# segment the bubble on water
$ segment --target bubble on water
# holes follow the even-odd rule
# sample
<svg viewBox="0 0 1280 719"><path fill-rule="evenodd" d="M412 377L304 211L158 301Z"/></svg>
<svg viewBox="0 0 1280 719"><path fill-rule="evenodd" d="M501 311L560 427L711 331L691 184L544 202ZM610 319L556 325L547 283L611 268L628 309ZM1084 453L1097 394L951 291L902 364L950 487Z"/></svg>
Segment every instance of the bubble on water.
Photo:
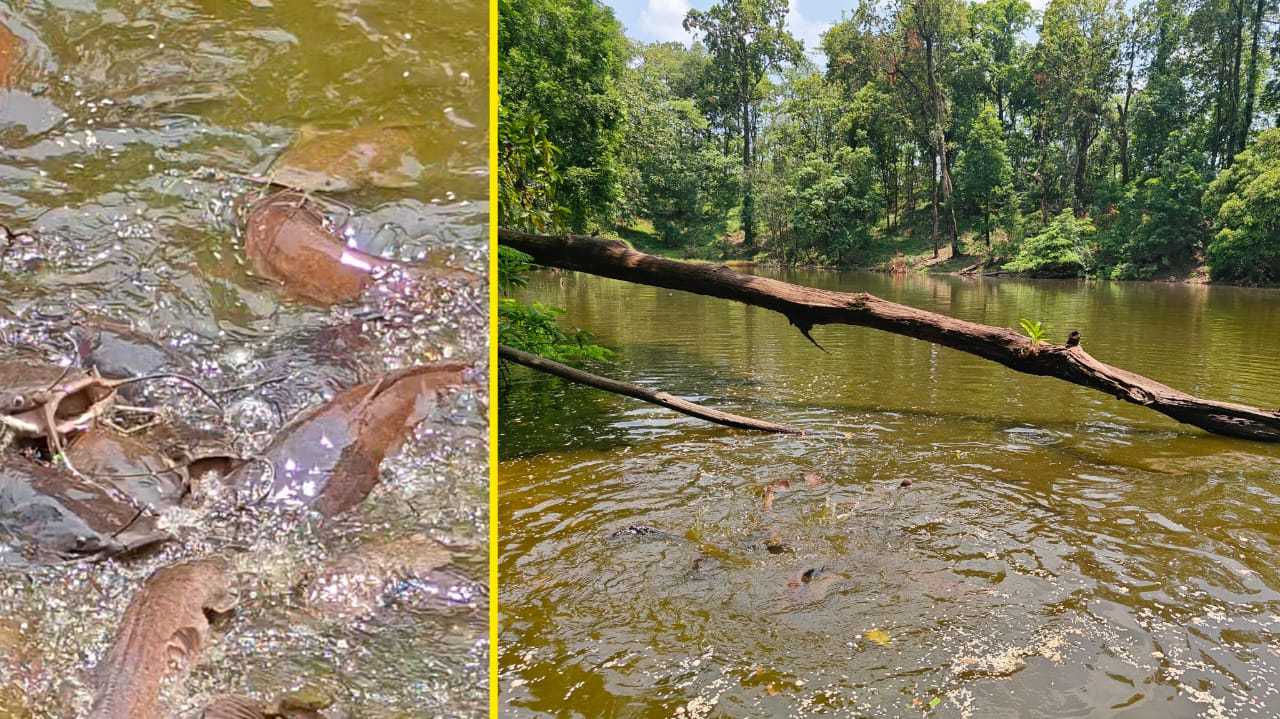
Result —
<svg viewBox="0 0 1280 719"><path fill-rule="evenodd" d="M251 349L243 345L238 345L229 348L224 351L222 355L222 361L231 369L241 372L245 372L254 361L254 356ZM260 368L261 364L257 364L254 368Z"/></svg>
<svg viewBox="0 0 1280 719"><path fill-rule="evenodd" d="M228 408L227 413L228 423L233 426L239 431L250 434L267 434L278 428L278 424L274 410L268 403L257 397L250 396L238 400Z"/></svg>

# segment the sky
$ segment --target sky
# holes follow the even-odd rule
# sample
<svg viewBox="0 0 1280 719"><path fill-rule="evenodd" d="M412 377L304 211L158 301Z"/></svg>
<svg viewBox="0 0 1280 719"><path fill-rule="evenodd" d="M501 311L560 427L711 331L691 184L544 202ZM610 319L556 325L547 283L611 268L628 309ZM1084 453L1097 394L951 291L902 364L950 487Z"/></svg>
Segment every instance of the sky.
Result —
<svg viewBox="0 0 1280 719"><path fill-rule="evenodd" d="M604 4L613 8L617 17L623 24L629 37L646 42L663 41L689 42L690 36L682 27L683 18L691 7L704 9L713 4L713 0L604 0ZM856 6L856 0L832 3L819 0L791 0L787 23L792 34L803 41L807 53L815 60L820 60L820 39L823 32ZM1030 0L1031 6L1042 11L1048 0Z"/></svg>
<svg viewBox="0 0 1280 719"><path fill-rule="evenodd" d="M713 0L632 0L604 0L604 4L613 8L617 17L623 24L629 37L647 42L670 41L689 42L691 36L683 30L682 22L690 7L704 9L713 4ZM811 56L820 49L820 35L841 17L842 10L854 8L854 3L831 3L818 0L791 0L787 26L792 34L803 41L806 50Z"/></svg>

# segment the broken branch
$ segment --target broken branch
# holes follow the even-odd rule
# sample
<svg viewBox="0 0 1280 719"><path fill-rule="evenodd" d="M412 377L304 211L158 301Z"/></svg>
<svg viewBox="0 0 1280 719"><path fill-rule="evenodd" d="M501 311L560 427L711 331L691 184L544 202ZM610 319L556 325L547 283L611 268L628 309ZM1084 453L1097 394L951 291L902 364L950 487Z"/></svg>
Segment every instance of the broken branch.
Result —
<svg viewBox="0 0 1280 719"><path fill-rule="evenodd" d="M663 392L654 391L641 386L607 378L567 366L542 357L499 344L499 357L535 370L598 389L630 397L668 408L678 412L714 423L736 428L768 432L798 434L804 432L797 428L711 409Z"/></svg>

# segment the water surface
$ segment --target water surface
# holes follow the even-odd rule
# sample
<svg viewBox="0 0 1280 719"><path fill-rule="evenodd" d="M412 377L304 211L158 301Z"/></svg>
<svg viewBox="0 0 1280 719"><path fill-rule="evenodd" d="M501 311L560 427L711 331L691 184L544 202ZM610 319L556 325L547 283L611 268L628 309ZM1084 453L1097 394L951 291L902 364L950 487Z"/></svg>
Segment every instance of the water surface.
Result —
<svg viewBox="0 0 1280 719"><path fill-rule="evenodd" d="M804 426L807 436L770 436L723 429L641 403L514 370L501 402L501 691L508 716L1247 717L1280 714L1280 447L1216 437L1105 395L1053 379L1030 377L959 352L865 328L818 327L813 335L829 352L818 351L778 314L730 302L568 273L546 273L531 282L528 297L566 307L565 323L587 329L620 353L611 375L746 415ZM947 276L793 272L779 278L828 289L858 290L969 320L1016 328L1020 318L1041 320L1055 342L1077 328L1094 356L1204 397L1280 407L1280 292L1186 285L961 279ZM789 481L765 510L765 486ZM615 533L639 524L662 533Z"/></svg>
<svg viewBox="0 0 1280 719"><path fill-rule="evenodd" d="M322 309L294 302L250 269L241 250L236 203L301 131L399 127L411 137L405 161L419 180L411 187L368 187L333 198L347 206L349 241L389 258L437 263L483 273L487 264L487 3L474 0L14 0L0 3L0 59L15 59L0 72L0 223L33 236L0 256L0 353L36 350L53 362L69 362L68 322L84 315L128 323L182 355L188 372L212 389L249 386L227 395L222 416L183 393L155 387L148 400L197 425L230 429L245 452L260 449L284 422L343 388L388 369L447 358L483 361L487 343L485 294L463 286L412 298L381 290L354 304ZM0 716L72 717L82 714L93 696L88 672L102 655L130 598L149 571L162 564L212 552L232 556L242 605L214 634L212 644L191 676L165 689L180 716L191 716L218 693L242 693L268 700L307 684L322 689L342 717L481 717L487 714L487 454L486 395L479 388L457 392L395 458L383 463L383 484L353 515L332 523L221 504L165 518L182 539L145 560L0 573ZM351 547L418 531L454 547L456 577L447 602L416 602L406 586L402 605L353 619L313 616L303 608L297 587Z"/></svg>

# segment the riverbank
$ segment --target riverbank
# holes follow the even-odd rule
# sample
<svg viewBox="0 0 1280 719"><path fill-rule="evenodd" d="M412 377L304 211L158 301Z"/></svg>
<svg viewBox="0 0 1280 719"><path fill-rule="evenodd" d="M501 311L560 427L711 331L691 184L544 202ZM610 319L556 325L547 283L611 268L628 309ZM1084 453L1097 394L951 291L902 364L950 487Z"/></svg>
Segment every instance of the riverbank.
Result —
<svg viewBox="0 0 1280 719"><path fill-rule="evenodd" d="M920 272L945 275L1017 277L1036 280L1036 275L1011 272L1002 269L1012 258L1010 252L1000 252L1007 244L997 240L993 250L987 248L976 231L966 227L961 233L961 254L953 256L949 242L942 237L935 257L930 228L919 221L896 229L894 235L874 234L864 260L843 266L811 262L781 262L764 251L750 252L743 249L741 231L735 227L733 231L706 238L693 246L673 247L663 242L651 223L645 220L638 220L628 225L615 227L604 235L625 242L634 249L659 256L693 262L715 263L746 270L756 267L770 267L782 270L855 271L886 273ZM1276 288L1280 285L1246 285L1212 280L1208 266L1201 257L1184 266L1166 270L1147 278L1115 278L1127 282ZM1084 276L1080 279L1109 279L1113 278Z"/></svg>

